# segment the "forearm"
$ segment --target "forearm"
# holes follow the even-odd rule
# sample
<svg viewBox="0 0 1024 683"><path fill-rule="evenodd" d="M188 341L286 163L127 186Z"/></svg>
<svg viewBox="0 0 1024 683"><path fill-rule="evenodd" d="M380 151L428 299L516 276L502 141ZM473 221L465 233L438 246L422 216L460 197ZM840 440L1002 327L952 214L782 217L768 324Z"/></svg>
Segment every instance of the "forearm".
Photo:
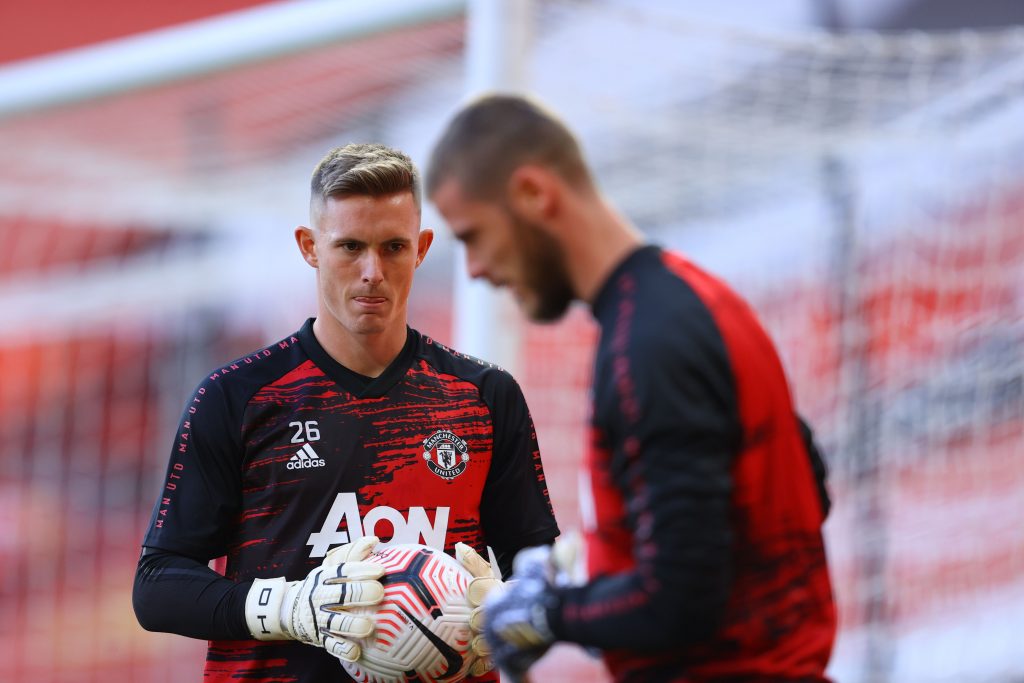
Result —
<svg viewBox="0 0 1024 683"><path fill-rule="evenodd" d="M199 639L214 640L243 640L252 638L246 625L244 606L251 581L236 583L218 574L204 564L187 557L154 549L147 549L138 562L133 589L133 606L139 623L147 630L173 633Z"/></svg>
<svg viewBox="0 0 1024 683"><path fill-rule="evenodd" d="M604 533L594 537L590 552L596 574L588 585L560 590L559 607L553 615L555 635L570 641L603 648L658 649L700 641L710 635L722 621L733 578L733 530L730 512L731 483L724 463L728 461L720 452L692 450L686 462L670 466L674 453L651 445L647 467L637 463L623 474L623 479L634 483L628 506L629 540L611 541ZM621 551L628 542L628 561Z"/></svg>
<svg viewBox="0 0 1024 683"><path fill-rule="evenodd" d="M672 587L660 589L647 585L637 572L601 577L581 587L557 589L558 605L549 616L550 628L557 639L602 649L627 649L639 651L656 651L699 641L709 636L720 621L727 587L718 585L723 582L708 577L707 590L699 592L687 592L687 600L680 600Z"/></svg>

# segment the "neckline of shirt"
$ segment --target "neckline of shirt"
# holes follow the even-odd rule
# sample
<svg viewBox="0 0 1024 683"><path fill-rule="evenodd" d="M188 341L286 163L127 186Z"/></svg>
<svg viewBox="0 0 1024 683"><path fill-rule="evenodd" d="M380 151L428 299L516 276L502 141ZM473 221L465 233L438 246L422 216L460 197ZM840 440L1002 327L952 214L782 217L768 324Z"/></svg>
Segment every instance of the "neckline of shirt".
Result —
<svg viewBox="0 0 1024 683"><path fill-rule="evenodd" d="M634 266L634 264L646 258L648 254L658 256L662 250L660 246L655 244L643 244L632 251L616 266L600 287L591 307L594 317L599 319L599 313L609 300L613 300L613 292L618 291L617 281L621 275Z"/></svg>
<svg viewBox="0 0 1024 683"><path fill-rule="evenodd" d="M407 339L401 351L382 373L377 377L369 377L356 372L343 365L329 355L316 338L313 329L314 318L309 318L297 334L301 346L313 362L329 377L349 393L358 398L377 398L383 396L404 377L412 363L419 338L419 333L407 326Z"/></svg>

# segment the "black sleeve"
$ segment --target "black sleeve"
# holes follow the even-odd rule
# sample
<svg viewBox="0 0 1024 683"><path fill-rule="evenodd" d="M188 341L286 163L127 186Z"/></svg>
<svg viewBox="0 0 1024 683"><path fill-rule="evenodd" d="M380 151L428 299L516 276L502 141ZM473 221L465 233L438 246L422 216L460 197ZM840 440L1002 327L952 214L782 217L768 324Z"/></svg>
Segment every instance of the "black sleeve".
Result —
<svg viewBox="0 0 1024 683"><path fill-rule="evenodd" d="M241 506L241 464L243 449L241 443L241 399L233 401L225 391L223 380L217 381L208 379L199 386L186 406L172 445L165 481L157 500L143 545L205 560L223 556Z"/></svg>
<svg viewBox="0 0 1024 683"><path fill-rule="evenodd" d="M178 554L145 548L139 560L135 576L132 598L134 610L140 625L147 630L173 633L199 639L214 640L241 640L252 639L245 622L244 604L252 581L237 583L223 577L201 562Z"/></svg>
<svg viewBox="0 0 1024 683"><path fill-rule="evenodd" d="M166 475L145 537L133 587L133 605L140 624L148 630L170 632L201 639L247 639L251 637L245 624L244 603L251 582L237 584L207 567L208 560L226 554L226 541L233 527L241 501L240 458L240 416L226 394L222 383L209 379L199 386L186 406L173 441Z"/></svg>
<svg viewBox="0 0 1024 683"><path fill-rule="evenodd" d="M481 521L486 541L493 549L503 576L510 576L512 560L517 552L526 547L552 543L559 533L550 501L534 425L521 389L512 377L504 371L493 370L481 386L483 397L491 411L494 428L492 460L481 501Z"/></svg>
<svg viewBox="0 0 1024 683"><path fill-rule="evenodd" d="M826 519L830 511L831 502L827 487L827 467L820 451L814 439L812 430L805 420L797 415L799 430L810 460L822 509L822 519Z"/></svg>
<svg viewBox="0 0 1024 683"><path fill-rule="evenodd" d="M552 629L558 638L603 649L660 650L695 642L711 635L722 619L732 580L731 467L741 436L734 384L723 345L714 343L714 330L703 336L680 339L663 329L634 329L623 349L611 349L595 370L595 425L604 427L610 466L606 476L618 486L626 503L624 524L630 529L635 566L629 571L595 577L584 586L559 589L558 604L548 611Z"/></svg>

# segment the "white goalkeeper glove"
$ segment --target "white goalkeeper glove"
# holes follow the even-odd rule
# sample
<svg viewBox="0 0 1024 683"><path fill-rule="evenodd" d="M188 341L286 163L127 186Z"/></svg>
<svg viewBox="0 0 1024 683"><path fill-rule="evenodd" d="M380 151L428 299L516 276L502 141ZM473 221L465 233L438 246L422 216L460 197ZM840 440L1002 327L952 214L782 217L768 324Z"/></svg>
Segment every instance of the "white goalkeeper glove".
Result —
<svg viewBox="0 0 1024 683"><path fill-rule="evenodd" d="M360 645L348 639L367 637L374 629L373 618L351 614L346 608L377 605L383 600L384 592L380 579L384 572L382 565L364 562L380 540L370 535L331 550L320 566L312 570L304 580L288 582L283 577L255 580L246 597L245 612L248 628L256 640L295 640L322 647L341 660L352 662L358 660L361 654Z"/></svg>
<svg viewBox="0 0 1024 683"><path fill-rule="evenodd" d="M551 551L551 563L554 569L554 585L560 587L582 585L586 580L585 560L583 539L577 531L568 531L560 536L553 545Z"/></svg>
<svg viewBox="0 0 1024 683"><path fill-rule="evenodd" d="M515 558L513 576L502 591L493 591L483 603L484 635L492 649L492 658L504 674L517 683L523 680L527 671L549 648L555 639L548 624L547 611L556 601L552 583L554 574L550 546L541 546L523 550Z"/></svg>
<svg viewBox="0 0 1024 683"><path fill-rule="evenodd" d="M483 614L481 606L489 594L496 589L500 591L505 585L496 575L491 565L470 546L462 542L455 544L455 554L457 559L470 573L473 577L467 589L467 601L472 609L469 620L472 637L470 644L470 652L476 659L470 667L469 676L480 676L492 670L494 666L489 645L483 636Z"/></svg>

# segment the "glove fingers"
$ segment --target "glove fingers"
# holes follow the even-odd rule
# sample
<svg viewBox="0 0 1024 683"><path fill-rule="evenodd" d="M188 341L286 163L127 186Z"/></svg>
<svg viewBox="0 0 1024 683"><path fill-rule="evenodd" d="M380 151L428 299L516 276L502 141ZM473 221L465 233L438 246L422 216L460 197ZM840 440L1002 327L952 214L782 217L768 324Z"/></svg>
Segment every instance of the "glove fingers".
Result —
<svg viewBox="0 0 1024 683"><path fill-rule="evenodd" d="M464 543L460 542L455 545L455 552L456 558L474 577L485 578L496 578L493 570L490 564L480 556L478 552L470 546Z"/></svg>
<svg viewBox="0 0 1024 683"><path fill-rule="evenodd" d="M384 599L384 587L379 581L373 580L364 581L348 581L340 582L340 589L325 589L333 592L323 594L324 601L321 608L330 611L335 611L349 607L361 607L377 605Z"/></svg>
<svg viewBox="0 0 1024 683"><path fill-rule="evenodd" d="M338 638L325 633L324 644L324 649L331 654L341 660L349 662L354 662L358 660L362 654L360 646L355 642L342 638Z"/></svg>
<svg viewBox="0 0 1024 683"><path fill-rule="evenodd" d="M489 593L498 586L503 583L495 577L478 577L471 580L467 589L466 597L471 607L477 607L481 605Z"/></svg>
<svg viewBox="0 0 1024 683"><path fill-rule="evenodd" d="M379 542L379 538L375 536L364 536L352 542L337 547L329 551L324 558L322 566L336 566L348 561L359 561L364 560L372 553Z"/></svg>
<svg viewBox="0 0 1024 683"><path fill-rule="evenodd" d="M510 643L516 647L523 650L527 649L540 647L548 643L532 626L524 623L516 623L508 626L501 632L501 636Z"/></svg>
<svg viewBox="0 0 1024 683"><path fill-rule="evenodd" d="M481 633L484 628L485 615L482 609L478 607L478 608L472 610L469 619L469 626L472 632L477 633Z"/></svg>
<svg viewBox="0 0 1024 683"><path fill-rule="evenodd" d="M476 677L481 676L494 669L493 661L489 657L476 660L471 666L469 671L470 677Z"/></svg>
<svg viewBox="0 0 1024 683"><path fill-rule="evenodd" d="M494 665L491 655L491 649L490 645L483 637L478 635L471 639L469 647L470 653L477 658L471 665L469 671L469 676L480 676L494 669Z"/></svg>
<svg viewBox="0 0 1024 683"><path fill-rule="evenodd" d="M581 578L582 568L581 560L583 556L583 543L582 538L578 533L571 531L558 538L552 548L551 560L559 580L565 583L576 583Z"/></svg>
<svg viewBox="0 0 1024 683"><path fill-rule="evenodd" d="M368 579L377 580L383 576L385 569L382 565L368 562L356 561L347 561L333 568L330 578L325 578L324 585L334 585L347 582L347 580L363 580Z"/></svg>
<svg viewBox="0 0 1024 683"><path fill-rule="evenodd" d="M348 561L360 561L364 560L372 554L379 542L379 538L375 536L364 536L351 544L351 548L346 559Z"/></svg>
<svg viewBox="0 0 1024 683"><path fill-rule="evenodd" d="M332 612L320 630L322 634L338 639L353 638L366 638L374 631L374 623L373 619L365 616L355 615L349 612L339 611L341 612Z"/></svg>
<svg viewBox="0 0 1024 683"><path fill-rule="evenodd" d="M547 546L535 546L520 551L516 556L513 562L513 574L520 578L530 576L539 578L547 575L551 567L551 549Z"/></svg>
<svg viewBox="0 0 1024 683"><path fill-rule="evenodd" d="M477 635L470 640L470 651L475 655L479 657L489 657L492 651L489 643L483 636Z"/></svg>

